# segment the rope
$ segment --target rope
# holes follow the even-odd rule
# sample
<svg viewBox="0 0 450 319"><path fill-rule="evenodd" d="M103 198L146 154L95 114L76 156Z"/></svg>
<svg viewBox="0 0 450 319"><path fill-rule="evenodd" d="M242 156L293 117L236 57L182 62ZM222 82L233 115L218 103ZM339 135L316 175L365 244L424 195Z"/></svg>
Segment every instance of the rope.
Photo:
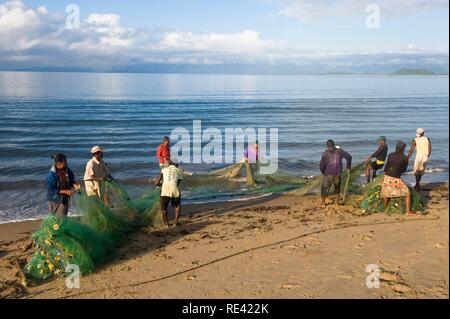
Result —
<svg viewBox="0 0 450 319"><path fill-rule="evenodd" d="M334 225L321 229L298 235L294 237L270 243L247 249L222 257L210 261L204 264L184 270L157 278L125 285L119 285L114 287L110 287L86 291L68 295L61 297L61 299L65 299L82 295L99 292L106 290L116 289L141 286L141 285L158 282L200 269L211 265L243 254L277 245L283 244L292 241L307 237L308 236L328 232L326 231L345 229L357 227L382 225L402 223L405 222L440 220L439 216L432 214L429 215L433 218L417 218L392 221L364 223L360 224L356 223L339 226Z"/></svg>

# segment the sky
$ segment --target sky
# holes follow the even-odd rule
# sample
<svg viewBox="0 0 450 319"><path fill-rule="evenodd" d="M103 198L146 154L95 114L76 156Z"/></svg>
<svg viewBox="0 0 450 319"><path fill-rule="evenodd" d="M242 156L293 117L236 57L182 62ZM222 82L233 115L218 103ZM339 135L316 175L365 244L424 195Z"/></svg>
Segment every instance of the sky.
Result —
<svg viewBox="0 0 450 319"><path fill-rule="evenodd" d="M0 1L0 70L65 68L95 71L147 71L170 72L198 70L202 72L236 70L273 73L291 71L300 72L371 72L376 69L390 71L403 67L428 68L441 72L448 72L449 24L448 0L223 0L129 0L125 1L61 0ZM73 10L66 11L68 5L76 5L79 12L79 25L73 17Z"/></svg>

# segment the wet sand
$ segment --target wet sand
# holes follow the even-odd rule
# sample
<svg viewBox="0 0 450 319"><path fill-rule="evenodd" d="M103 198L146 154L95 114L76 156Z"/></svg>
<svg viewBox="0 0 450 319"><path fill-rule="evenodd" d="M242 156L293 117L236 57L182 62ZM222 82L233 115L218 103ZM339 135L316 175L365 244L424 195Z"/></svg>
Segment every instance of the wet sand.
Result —
<svg viewBox="0 0 450 319"><path fill-rule="evenodd" d="M319 210L319 197L315 195L302 196L288 195L263 197L257 200L185 206L180 226L167 229L144 228L122 243L115 261L104 265L93 274L81 278L81 289L66 289L64 277L34 287L20 288L20 276L14 260L24 265L32 252L30 233L38 227L39 220L0 225L0 297L31 298L449 298L449 262L448 185L422 190L425 214L412 217L382 214L362 215L361 211L352 207L332 205ZM377 265L381 272L380 288L366 288L366 267L370 264Z"/></svg>

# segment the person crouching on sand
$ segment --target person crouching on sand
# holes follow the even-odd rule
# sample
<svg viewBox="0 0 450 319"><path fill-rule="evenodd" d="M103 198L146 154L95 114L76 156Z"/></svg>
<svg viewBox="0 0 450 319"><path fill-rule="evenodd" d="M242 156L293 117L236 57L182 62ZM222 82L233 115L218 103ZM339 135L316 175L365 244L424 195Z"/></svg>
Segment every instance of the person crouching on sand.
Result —
<svg viewBox="0 0 450 319"><path fill-rule="evenodd" d="M339 148L336 147L334 141L330 139L326 142L327 150L323 154L320 163L320 169L322 174L321 197L322 202L321 207L326 207L326 200L329 195L332 195L331 188L334 187L334 194L337 194L337 204L339 204L340 198L340 188L341 174L343 169L342 160L345 157L347 164L346 169L350 170L351 166L352 156L348 153Z"/></svg>
<svg viewBox="0 0 450 319"><path fill-rule="evenodd" d="M424 176L426 166L429 158L431 154L432 148L431 140L425 136L425 130L419 127L416 131L416 138L411 141L411 145L410 149L408 153L408 160L412 155L415 149L416 151L416 155L414 163L414 167L413 171L416 179L415 191L420 191L420 184L423 174Z"/></svg>
<svg viewBox="0 0 450 319"><path fill-rule="evenodd" d="M54 163L47 175L46 179L47 193L47 197L49 213L61 217L67 217L70 198L74 193L80 189L80 185L76 183L74 174L67 165L67 157L63 154L58 154L52 157L54 159Z"/></svg>
<svg viewBox="0 0 450 319"><path fill-rule="evenodd" d="M369 162L369 167L366 169L367 183L370 183L370 181L376 178L376 174L377 170L383 168L387 155L388 151L388 147L386 143L386 137L381 135L378 139L378 147L376 151L370 156L367 158L367 162ZM374 159L375 157L375 161L371 161L373 157Z"/></svg>
<svg viewBox="0 0 450 319"><path fill-rule="evenodd" d="M108 203L107 194L105 190L105 185L104 181L109 178L112 179L112 177L106 163L105 163L103 159L104 151L100 146L94 146L91 150L92 158L87 163L84 176L84 180L87 194L89 196L96 196L104 201L104 202L107 207Z"/></svg>
<svg viewBox="0 0 450 319"><path fill-rule="evenodd" d="M391 198L405 197L406 213L408 215L415 215L411 209L411 195L409 189L405 183L401 178L401 174L405 172L408 166L408 157L404 153L406 145L403 141L398 141L396 144L396 152L389 154L384 171L385 174L382 186L381 195L383 200L385 211Z"/></svg>
<svg viewBox="0 0 450 319"><path fill-rule="evenodd" d="M167 214L167 210L169 203L175 208L175 213L174 226L178 225L178 222L181 211L181 194L179 189L179 185L182 179L182 173L178 166L177 162L170 160L168 166L162 169L159 177L157 181L156 180L156 185L161 185L160 203L161 209L161 215L164 226L169 227Z"/></svg>

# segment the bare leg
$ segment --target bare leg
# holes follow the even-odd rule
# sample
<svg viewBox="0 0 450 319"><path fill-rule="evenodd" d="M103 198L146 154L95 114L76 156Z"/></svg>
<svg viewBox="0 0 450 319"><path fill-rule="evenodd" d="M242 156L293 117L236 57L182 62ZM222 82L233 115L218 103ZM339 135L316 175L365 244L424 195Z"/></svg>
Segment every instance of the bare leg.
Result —
<svg viewBox="0 0 450 319"><path fill-rule="evenodd" d="M327 196L321 196L321 206L319 207L324 208L328 205L326 205L326 200Z"/></svg>
<svg viewBox="0 0 450 319"><path fill-rule="evenodd" d="M367 178L367 183L370 183L371 177L370 169L367 167L365 173L365 174Z"/></svg>
<svg viewBox="0 0 450 319"><path fill-rule="evenodd" d="M388 204L389 204L390 198L386 197L381 198L383 199L383 203L385 212L386 212Z"/></svg>
<svg viewBox="0 0 450 319"><path fill-rule="evenodd" d="M165 227L169 227L168 226L167 211L165 210L161 210L161 216L163 223Z"/></svg>
<svg viewBox="0 0 450 319"><path fill-rule="evenodd" d="M421 179L422 177L423 176L419 173L415 175L416 183L416 184L414 188L415 190L419 192L421 188L420 185Z"/></svg>
<svg viewBox="0 0 450 319"><path fill-rule="evenodd" d="M180 216L181 210L181 205L177 205L179 206L175 206L175 217L174 224L175 226L178 225L178 221Z"/></svg>
<svg viewBox="0 0 450 319"><path fill-rule="evenodd" d="M409 215L414 215L414 213L411 208L411 195L409 195L405 197L406 214Z"/></svg>

